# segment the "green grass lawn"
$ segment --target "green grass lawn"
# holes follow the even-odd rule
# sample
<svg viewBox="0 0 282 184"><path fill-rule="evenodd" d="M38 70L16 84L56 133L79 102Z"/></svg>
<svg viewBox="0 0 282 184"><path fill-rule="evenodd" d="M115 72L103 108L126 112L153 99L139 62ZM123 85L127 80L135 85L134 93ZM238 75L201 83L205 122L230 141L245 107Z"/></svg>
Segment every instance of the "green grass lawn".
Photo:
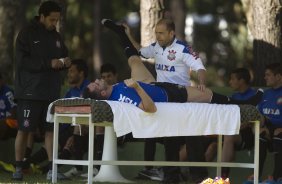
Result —
<svg viewBox="0 0 282 184"><path fill-rule="evenodd" d="M37 175L31 174L29 175L25 175L24 180L21 182L16 182L12 180L11 179L11 174L9 173L0 173L0 183L51 183L51 181L47 181L46 179L46 175L36 174ZM78 184L86 183L88 181L82 181L85 179L81 178L72 178L74 179L62 181L58 181L58 183ZM141 181L140 183L145 183Z"/></svg>
<svg viewBox="0 0 282 184"><path fill-rule="evenodd" d="M46 175L36 174L29 174L24 176L24 180L21 182L19 182L11 180L11 173L4 172L0 171L0 183L51 183L51 181L47 181L46 179ZM80 178L76 177L78 178L73 178L70 180L58 181L58 183L65 184L63 183L72 184L84 184L88 182L83 178ZM154 184L159 183L161 182L153 181L143 180L131 178L127 178L129 179L135 183L146 184ZM106 184L110 182L93 182L96 183L102 183ZM184 184L188 184L191 182L181 182Z"/></svg>
<svg viewBox="0 0 282 184"><path fill-rule="evenodd" d="M8 173L1 170L0 171L0 184L3 183L49 183L46 179L46 174L28 174L24 175L24 181L22 182L16 182L12 180L11 181L12 173ZM141 166L119 166L119 169L122 176L134 182L135 183L146 184L150 184L159 183L161 182L136 179L136 175L137 176L139 171L144 167ZM231 172L230 180L233 181L232 184L239 184L243 182L247 176L251 174L252 170L251 169L233 168ZM123 160L125 156L126 157L130 160L135 157L131 155L136 155L135 152L136 151L140 148L136 148L136 144L141 144L138 147L142 144L141 143L137 143L131 144L131 143L125 146L127 147L123 149L119 149L119 157ZM60 181L58 181L58 183L62 183L75 184L86 183L85 179L80 177L77 177L70 180ZM251 158L245 153L247 152L240 152L238 156L241 159L248 160ZM209 176L213 178L216 176L215 173L215 169L213 168L209 168ZM60 168L60 171L64 172L70 168L70 166L64 166ZM192 182L188 181L186 182L181 182L184 184L192 184ZM162 148L163 147L159 145L158 152L161 152ZM85 166L83 171L87 172L87 168ZM110 183L108 182L103 182L106 183ZM100 182L96 182L94 183L98 183ZM127 150L130 149L131 151Z"/></svg>

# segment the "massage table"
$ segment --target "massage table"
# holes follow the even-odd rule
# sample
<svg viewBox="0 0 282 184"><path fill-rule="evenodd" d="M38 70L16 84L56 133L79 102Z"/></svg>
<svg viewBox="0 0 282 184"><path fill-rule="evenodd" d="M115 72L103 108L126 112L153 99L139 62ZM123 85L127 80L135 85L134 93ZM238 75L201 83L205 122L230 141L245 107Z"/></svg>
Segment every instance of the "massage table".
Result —
<svg viewBox="0 0 282 184"><path fill-rule="evenodd" d="M134 165L177 166L193 166L216 167L218 177L221 173L221 167L229 167L254 168L254 183L258 184L259 150L259 131L260 123L259 121L261 116L254 106L246 105L224 105L196 103L156 103L158 111L155 113L147 113L143 111L131 104L111 101L99 101L91 99L75 98L73 99L60 99L50 104L47 116L47 121L54 122L53 167L52 183L57 183L57 164L82 165L88 166L88 183L92 183L92 181L109 182L121 182L125 183L130 181L123 178L119 172L118 165ZM163 137L170 136L214 135L219 135L218 141L217 162L179 162L157 161L117 161L116 136L124 135L131 132L135 138ZM254 163L237 163L221 162L222 144L222 135L234 135L239 133L241 122L253 123L255 132ZM64 160L58 159L58 131L59 123L70 123L76 126L85 125L89 125L89 145L88 160ZM103 155L101 161L93 160L94 136L94 126L105 126L105 137ZM101 165L98 175L93 178L93 165ZM174 125L176 131L171 131L171 124L182 121L182 124ZM161 130L157 131L156 127L161 127L170 131ZM169 119L175 115L174 123ZM192 124L197 117L197 123ZM205 130L208 126L211 130ZM147 131L151 126L152 130Z"/></svg>

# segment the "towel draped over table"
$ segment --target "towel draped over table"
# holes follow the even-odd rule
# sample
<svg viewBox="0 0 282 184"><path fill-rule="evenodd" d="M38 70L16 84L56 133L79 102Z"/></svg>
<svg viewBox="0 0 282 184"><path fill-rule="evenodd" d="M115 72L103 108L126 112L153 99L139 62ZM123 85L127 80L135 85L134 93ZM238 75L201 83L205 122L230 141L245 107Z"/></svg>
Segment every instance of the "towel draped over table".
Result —
<svg viewBox="0 0 282 184"><path fill-rule="evenodd" d="M133 105L114 101L106 101L110 105L114 115L113 123L117 136L121 136L131 132L135 138L144 138L157 137L176 136L199 135L211 135L215 134L230 135L238 134L240 127L240 108L236 105L225 105L201 103L156 103L157 108L157 112L153 113L147 113L138 108Z"/></svg>

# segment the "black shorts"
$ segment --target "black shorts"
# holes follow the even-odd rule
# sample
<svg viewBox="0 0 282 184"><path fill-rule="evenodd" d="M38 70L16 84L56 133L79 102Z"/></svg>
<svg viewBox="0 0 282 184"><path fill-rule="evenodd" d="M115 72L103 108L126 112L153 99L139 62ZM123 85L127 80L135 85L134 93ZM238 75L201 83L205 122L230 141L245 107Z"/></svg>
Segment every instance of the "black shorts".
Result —
<svg viewBox="0 0 282 184"><path fill-rule="evenodd" d="M187 91L185 86L180 85L171 83L163 82L155 82L151 84L158 86L162 88L166 91L168 99L168 102L178 102L183 103L187 102Z"/></svg>
<svg viewBox="0 0 282 184"><path fill-rule="evenodd" d="M35 132L38 127L41 130L48 131L52 131L53 129L53 123L50 123L46 122L46 118L48 107L51 102L52 101L48 101L28 100L18 100L17 105L17 113L18 129L25 132Z"/></svg>

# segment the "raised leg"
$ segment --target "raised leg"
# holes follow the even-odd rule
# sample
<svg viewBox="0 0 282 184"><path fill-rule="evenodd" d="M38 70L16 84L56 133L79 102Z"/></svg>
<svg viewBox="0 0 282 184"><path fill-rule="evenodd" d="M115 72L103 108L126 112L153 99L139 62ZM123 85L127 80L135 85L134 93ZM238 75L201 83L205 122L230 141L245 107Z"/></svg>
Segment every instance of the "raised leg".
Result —
<svg viewBox="0 0 282 184"><path fill-rule="evenodd" d="M132 56L128 59L128 63L131 69L131 78L135 79L136 81L140 81L146 83L156 82L153 76L145 66L139 56L134 56L136 55Z"/></svg>
<svg viewBox="0 0 282 184"><path fill-rule="evenodd" d="M125 32L125 28L121 25L116 24L112 21L108 19L102 19L102 24L113 31L119 36L126 55L128 58L128 63L131 69L131 77L137 81L139 81L147 83L154 82L155 80L153 76L145 66L142 61L138 54L138 52L129 39Z"/></svg>

